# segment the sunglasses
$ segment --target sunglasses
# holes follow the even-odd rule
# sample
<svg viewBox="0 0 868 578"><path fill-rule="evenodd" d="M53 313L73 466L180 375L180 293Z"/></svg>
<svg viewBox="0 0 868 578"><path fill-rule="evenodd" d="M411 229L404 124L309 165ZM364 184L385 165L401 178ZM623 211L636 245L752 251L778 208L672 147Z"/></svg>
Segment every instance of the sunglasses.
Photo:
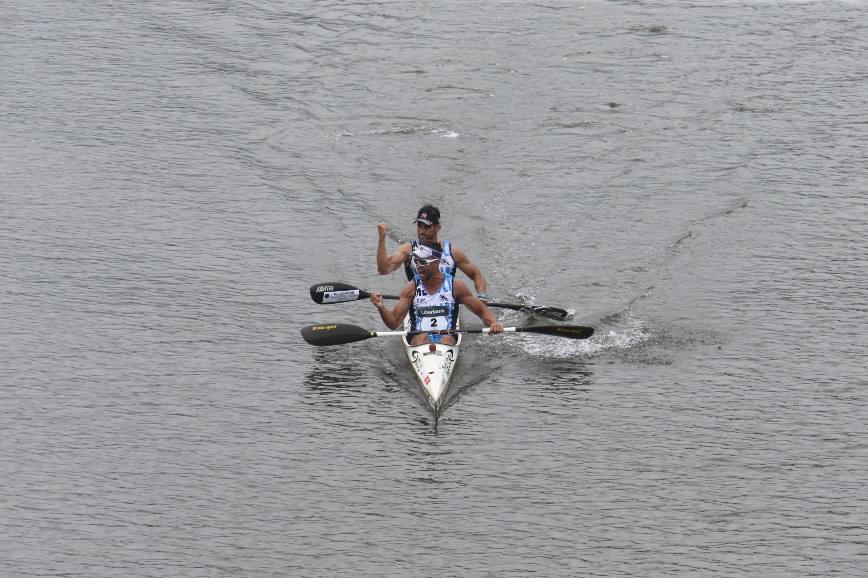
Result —
<svg viewBox="0 0 868 578"><path fill-rule="evenodd" d="M423 258L413 257L413 262L418 266L426 266L434 262L439 260L439 258Z"/></svg>

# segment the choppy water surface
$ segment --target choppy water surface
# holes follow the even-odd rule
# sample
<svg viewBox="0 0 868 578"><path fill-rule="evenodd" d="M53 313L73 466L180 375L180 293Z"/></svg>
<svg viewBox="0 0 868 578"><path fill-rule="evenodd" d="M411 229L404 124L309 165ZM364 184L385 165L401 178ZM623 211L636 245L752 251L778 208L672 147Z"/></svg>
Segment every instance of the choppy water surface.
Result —
<svg viewBox="0 0 868 578"><path fill-rule="evenodd" d="M865 337L866 81L868 10L862 2L309 3L53 2L0 4L0 199L2 204L0 314L0 574L12 576L761 576L859 576L868 563ZM315 305L306 290L316 282L338 280L395 294L402 279L375 273L376 222L390 223L389 249L412 238L415 210L430 201L443 209L444 233L483 267L494 297L576 308L575 321L595 326L596 336L580 343L533 335L467 336L456 375L457 391L437 430L417 395L397 341L387 337L316 350L300 340L299 327L323 320L383 328L371 304ZM546 321L501 310L507 326Z"/></svg>

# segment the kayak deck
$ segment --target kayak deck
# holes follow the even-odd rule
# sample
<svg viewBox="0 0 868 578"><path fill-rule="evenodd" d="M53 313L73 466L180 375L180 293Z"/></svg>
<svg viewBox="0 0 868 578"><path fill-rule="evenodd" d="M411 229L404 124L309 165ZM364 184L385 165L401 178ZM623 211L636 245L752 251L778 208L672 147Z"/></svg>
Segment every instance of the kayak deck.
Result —
<svg viewBox="0 0 868 578"><path fill-rule="evenodd" d="M428 403L434 413L435 423L448 398L448 392L451 379L458 356L462 338L462 334L456 334L456 345L434 344L433 349L429 343L416 346L410 345L411 336L403 336L406 354ZM410 331L409 317L404 320L404 329Z"/></svg>

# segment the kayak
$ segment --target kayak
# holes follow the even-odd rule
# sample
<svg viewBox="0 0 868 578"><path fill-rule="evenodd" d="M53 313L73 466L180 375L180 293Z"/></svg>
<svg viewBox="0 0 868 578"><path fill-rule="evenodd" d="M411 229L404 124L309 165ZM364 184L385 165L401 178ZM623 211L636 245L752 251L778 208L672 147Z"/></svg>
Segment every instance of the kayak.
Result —
<svg viewBox="0 0 868 578"><path fill-rule="evenodd" d="M322 323L306 326L301 329L302 338L309 344L317 346L333 346L353 343L377 337L401 336L407 357L423 395L434 416L436 429L439 418L450 398L450 385L460 349L463 333L482 334L491 333L489 328L468 329L462 330L457 327L451 332L456 338L456 345L429 344L411 346L412 336L406 335L410 329L409 317L405 317L402 331L373 331L354 325L339 323ZM337 282L327 282L311 286L310 295L314 302L322 304L338 303L370 298L372 294L354 286ZM594 327L574 325L533 325L518 327L503 327L503 333L516 332L536 334L572 339L587 339L594 334ZM542 316L560 320L572 315L574 311L542 306L529 306L514 304L497 304L489 302L488 306L500 307L525 311ZM385 299L401 299L396 295L381 295Z"/></svg>
<svg viewBox="0 0 868 578"><path fill-rule="evenodd" d="M409 345L413 335L407 335L403 337L405 352L428 404L434 414L435 426L443 409L449 398L450 381L458 358L462 337L461 333L455 334L457 340L455 345L433 344L428 343L416 346ZM410 331L410 321L408 315L404 321L404 331Z"/></svg>

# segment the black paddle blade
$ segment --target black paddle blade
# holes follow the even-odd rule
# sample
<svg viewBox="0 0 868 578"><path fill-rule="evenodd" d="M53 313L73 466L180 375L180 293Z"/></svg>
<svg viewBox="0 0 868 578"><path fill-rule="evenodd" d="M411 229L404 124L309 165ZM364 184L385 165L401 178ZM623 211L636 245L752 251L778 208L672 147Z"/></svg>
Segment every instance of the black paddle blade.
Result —
<svg viewBox="0 0 868 578"><path fill-rule="evenodd" d="M570 316L570 312L560 308L541 306L527 306L525 310L537 315L556 320L563 320Z"/></svg>
<svg viewBox="0 0 868 578"><path fill-rule="evenodd" d="M531 313L540 316L556 320L563 321L572 315L572 312L560 308L537 305L530 305L494 302L485 302L488 307L502 308Z"/></svg>
<svg viewBox="0 0 868 578"><path fill-rule="evenodd" d="M301 331L301 335L307 343L316 346L328 346L345 344L367 339L375 336L375 334L369 331L357 326L345 324L318 324L304 327Z"/></svg>
<svg viewBox="0 0 868 578"><path fill-rule="evenodd" d="M591 327L571 325L564 325L556 326L534 326L518 328L515 331L529 332L573 339L587 339L593 335L594 329Z"/></svg>
<svg viewBox="0 0 868 578"><path fill-rule="evenodd" d="M363 290L348 284L337 282L326 282L310 286L310 293L311 297L316 303L321 304L337 303L353 301L369 298L370 294Z"/></svg>

